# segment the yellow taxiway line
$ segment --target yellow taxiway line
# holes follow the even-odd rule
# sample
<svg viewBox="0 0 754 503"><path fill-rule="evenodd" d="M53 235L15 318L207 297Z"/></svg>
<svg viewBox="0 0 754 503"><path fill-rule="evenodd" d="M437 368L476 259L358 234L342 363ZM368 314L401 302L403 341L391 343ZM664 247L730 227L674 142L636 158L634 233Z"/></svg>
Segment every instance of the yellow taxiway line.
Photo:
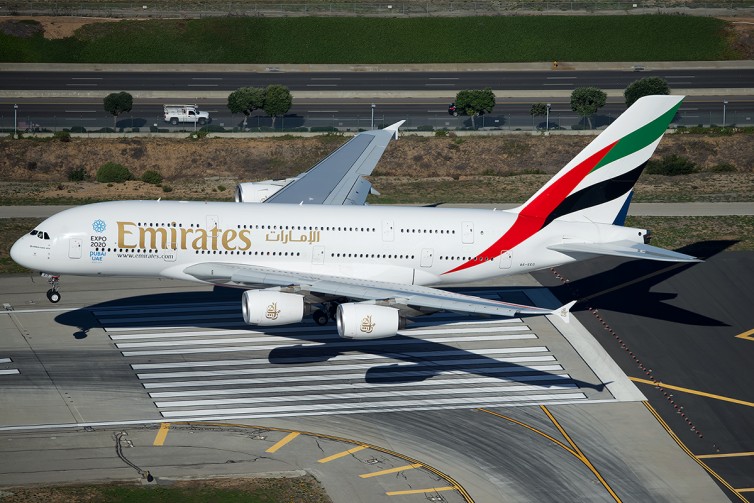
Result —
<svg viewBox="0 0 754 503"><path fill-rule="evenodd" d="M697 457L701 459L724 458L735 457L754 456L754 452L739 452L737 453L715 454L697 455Z"/></svg>
<svg viewBox="0 0 754 503"><path fill-rule="evenodd" d="M386 492L386 495L391 496L405 495L418 494L430 492L437 492L453 490L457 490L458 488L454 486L448 486L444 487L441 487L422 489L407 490L395 491Z"/></svg>
<svg viewBox="0 0 754 503"><path fill-rule="evenodd" d="M393 468L371 473L367 473L359 475L361 479L362 478L368 478L404 471L421 467L424 465L420 464L411 464Z"/></svg>
<svg viewBox="0 0 754 503"><path fill-rule="evenodd" d="M361 445L350 449L318 460L319 463L325 463L341 458L368 448L369 447L365 445Z"/></svg>
<svg viewBox="0 0 754 503"><path fill-rule="evenodd" d="M170 423L161 423L153 444L153 446L162 446L164 443L170 428Z"/></svg>
<svg viewBox="0 0 754 503"><path fill-rule="evenodd" d="M664 388L705 397L728 402L744 405L750 407L754 407L754 403L746 401L696 390L681 387L672 385L659 381L657 382L640 378L633 377L629 377L630 381L656 386L660 386Z"/></svg>
<svg viewBox="0 0 754 503"><path fill-rule="evenodd" d="M274 453L301 434L298 432L291 432L272 446L265 451L267 453Z"/></svg>

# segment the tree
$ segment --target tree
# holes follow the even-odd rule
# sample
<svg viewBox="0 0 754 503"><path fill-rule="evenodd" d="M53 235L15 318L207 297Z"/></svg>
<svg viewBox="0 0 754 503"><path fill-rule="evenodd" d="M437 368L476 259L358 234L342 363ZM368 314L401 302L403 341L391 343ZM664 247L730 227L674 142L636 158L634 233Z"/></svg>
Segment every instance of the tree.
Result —
<svg viewBox="0 0 754 503"><path fill-rule="evenodd" d="M651 95L670 95L670 89L666 80L659 77L647 77L635 81L628 85L624 91L626 106L629 107L641 97Z"/></svg>
<svg viewBox="0 0 754 503"><path fill-rule="evenodd" d="M111 93L104 98L104 110L114 115L114 128L117 124L117 117L122 113L131 111L133 104L133 99L132 95L126 92L120 92L116 93Z"/></svg>
<svg viewBox="0 0 754 503"><path fill-rule="evenodd" d="M249 87L242 87L231 93L228 97L228 107L232 113L244 113L243 127L246 127L248 118L255 110L264 108L265 90L261 88Z"/></svg>
<svg viewBox="0 0 754 503"><path fill-rule="evenodd" d="M534 103L536 104L532 104L530 111L530 115L534 117L541 116L545 116L547 113L547 106L543 103Z"/></svg>
<svg viewBox="0 0 754 503"><path fill-rule="evenodd" d="M274 128L275 124L275 120L277 116L283 115L289 111L292 105L292 95L286 86L272 84L274 85L268 85L264 92L264 103L263 108L266 114L272 117L272 127Z"/></svg>
<svg viewBox="0 0 754 503"><path fill-rule="evenodd" d="M457 93L455 101L456 107L460 114L472 117L472 128L476 130L475 117L491 113L495 105L495 96L489 87L481 90L463 90Z"/></svg>
<svg viewBox="0 0 754 503"><path fill-rule="evenodd" d="M590 130L592 127L591 116L596 113L599 109L605 105L607 96L605 92L595 87L584 87L574 89L571 95L571 106L572 110L588 120Z"/></svg>

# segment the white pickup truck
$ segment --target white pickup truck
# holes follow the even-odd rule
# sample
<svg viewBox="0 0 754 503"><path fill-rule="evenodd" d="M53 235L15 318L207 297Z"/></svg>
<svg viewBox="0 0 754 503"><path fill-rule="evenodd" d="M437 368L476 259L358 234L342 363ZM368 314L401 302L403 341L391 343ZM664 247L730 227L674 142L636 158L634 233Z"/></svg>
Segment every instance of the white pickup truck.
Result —
<svg viewBox="0 0 754 503"><path fill-rule="evenodd" d="M176 126L180 123L197 123L200 125L204 125L210 122L211 120L208 112L203 112L199 110L197 105L164 105L164 121Z"/></svg>

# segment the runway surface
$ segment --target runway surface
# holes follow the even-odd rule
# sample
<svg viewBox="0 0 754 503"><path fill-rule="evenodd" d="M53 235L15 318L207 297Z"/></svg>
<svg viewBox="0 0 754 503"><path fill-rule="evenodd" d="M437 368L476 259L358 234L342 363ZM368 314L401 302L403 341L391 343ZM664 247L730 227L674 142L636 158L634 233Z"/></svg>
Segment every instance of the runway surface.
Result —
<svg viewBox="0 0 754 503"><path fill-rule="evenodd" d="M387 492L419 490L420 497L440 495L448 501L687 501L700 494L708 501L726 500L695 462L679 449L641 400L642 396L577 324L557 326L542 316L518 320L471 320L454 316L426 318L397 338L379 341L339 341L333 331L306 324L257 333L240 324L236 291L207 292L207 288L168 281L64 278L62 303L52 308L44 299L45 285L26 277L10 277L0 280L0 299L10 310L0 315L0 353L19 374L0 376L1 423L0 487L33 480L56 481L138 478L138 472L115 456L114 441L136 466L165 478L193 475L256 473L275 464L316 474L336 501L388 501ZM404 481L406 466L387 459L379 448L418 462L435 478L392 487L377 476L354 497L354 478L375 459L399 470ZM515 300L526 296L540 304L555 300L528 277L513 277L508 285L473 287L472 292ZM356 446L329 447L323 455L319 441L289 445L270 455L267 450L290 434L308 432L352 439ZM344 451L341 463L321 463L321 458ZM257 436L268 438L264 443L247 442ZM204 421L186 426L188 418Z"/></svg>

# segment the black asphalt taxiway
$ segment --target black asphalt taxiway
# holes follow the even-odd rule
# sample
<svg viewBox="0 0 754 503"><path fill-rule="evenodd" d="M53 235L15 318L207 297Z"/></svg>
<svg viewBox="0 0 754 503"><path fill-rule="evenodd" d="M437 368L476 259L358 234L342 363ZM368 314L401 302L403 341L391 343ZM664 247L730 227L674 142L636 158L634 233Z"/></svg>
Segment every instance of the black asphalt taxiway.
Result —
<svg viewBox="0 0 754 503"><path fill-rule="evenodd" d="M603 258L539 272L534 276L562 299L580 299L573 312L647 397L650 403L687 453L709 473L734 501L754 501L754 401L754 389L751 385L754 365L754 252L724 252L733 243L720 241L695 244L679 251L706 259L700 264L676 264Z"/></svg>

